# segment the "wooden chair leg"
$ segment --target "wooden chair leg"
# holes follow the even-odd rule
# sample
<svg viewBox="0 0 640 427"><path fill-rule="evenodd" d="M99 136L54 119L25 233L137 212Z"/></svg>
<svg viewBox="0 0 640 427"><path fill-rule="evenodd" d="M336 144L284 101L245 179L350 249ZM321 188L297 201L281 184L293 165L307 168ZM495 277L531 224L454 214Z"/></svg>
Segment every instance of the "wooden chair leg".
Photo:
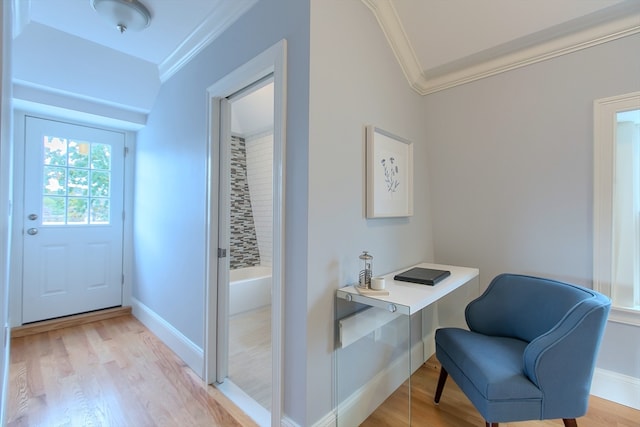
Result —
<svg viewBox="0 0 640 427"><path fill-rule="evenodd" d="M499 423L492 423L485 421L485 426L488 427L498 427Z"/></svg>
<svg viewBox="0 0 640 427"><path fill-rule="evenodd" d="M440 373L434 398L434 402L437 404L439 403L445 383L447 379L448 375L447 371L442 367L441 368Z"/></svg>
<svg viewBox="0 0 640 427"><path fill-rule="evenodd" d="M575 418L571 419L563 419L564 426L567 427L578 427L577 422Z"/></svg>

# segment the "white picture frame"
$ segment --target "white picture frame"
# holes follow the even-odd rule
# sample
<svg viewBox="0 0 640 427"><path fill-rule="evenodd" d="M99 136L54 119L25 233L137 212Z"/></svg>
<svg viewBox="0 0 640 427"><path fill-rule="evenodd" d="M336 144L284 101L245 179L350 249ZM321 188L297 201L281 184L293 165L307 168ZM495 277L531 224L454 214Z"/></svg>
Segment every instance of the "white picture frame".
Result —
<svg viewBox="0 0 640 427"><path fill-rule="evenodd" d="M366 127L366 218L407 217L413 215L413 143L375 126L370 125Z"/></svg>

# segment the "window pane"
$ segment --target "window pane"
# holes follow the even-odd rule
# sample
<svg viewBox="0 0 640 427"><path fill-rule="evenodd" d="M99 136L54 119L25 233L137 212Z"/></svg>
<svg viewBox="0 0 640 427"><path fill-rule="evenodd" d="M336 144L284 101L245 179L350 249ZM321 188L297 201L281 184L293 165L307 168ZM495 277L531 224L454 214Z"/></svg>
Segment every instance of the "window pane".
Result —
<svg viewBox="0 0 640 427"><path fill-rule="evenodd" d="M614 172L612 248L613 253L612 272L612 298L615 306L630 308L640 308L640 225L638 221L640 209L640 110L622 112L617 114L617 127L616 131Z"/></svg>
<svg viewBox="0 0 640 427"><path fill-rule="evenodd" d="M66 139L44 136L44 165L61 165L63 166L67 164L67 144Z"/></svg>
<svg viewBox="0 0 640 427"><path fill-rule="evenodd" d="M88 224L88 199L84 198L68 198L67 220L67 224Z"/></svg>
<svg viewBox="0 0 640 427"><path fill-rule="evenodd" d="M89 170L85 169L81 169L69 168L68 193L69 196L88 196L88 190Z"/></svg>
<svg viewBox="0 0 640 427"><path fill-rule="evenodd" d="M66 195L66 167L57 167L45 166L43 170L44 183L43 184L43 194L48 195Z"/></svg>
<svg viewBox="0 0 640 427"><path fill-rule="evenodd" d="M66 197L44 197L43 201L42 224L56 225L65 224L66 201Z"/></svg>
<svg viewBox="0 0 640 427"><path fill-rule="evenodd" d="M43 197L42 202L43 220L42 224L53 225L110 224L110 213L111 161L112 147L108 144L86 142L55 137L45 136L43 140Z"/></svg>
<svg viewBox="0 0 640 427"><path fill-rule="evenodd" d="M110 159L111 155L111 146L106 144L101 144L95 143L91 145L91 168L94 169L110 170L111 163Z"/></svg>
<svg viewBox="0 0 640 427"><path fill-rule="evenodd" d="M68 162L69 166L87 168L89 164L89 153L90 145L86 142L82 142L70 141L68 144Z"/></svg>
<svg viewBox="0 0 640 427"><path fill-rule="evenodd" d="M91 197L110 197L110 172L102 171L93 171L91 177Z"/></svg>
<svg viewBox="0 0 640 427"><path fill-rule="evenodd" d="M91 224L109 224L110 218L109 199L91 199Z"/></svg>

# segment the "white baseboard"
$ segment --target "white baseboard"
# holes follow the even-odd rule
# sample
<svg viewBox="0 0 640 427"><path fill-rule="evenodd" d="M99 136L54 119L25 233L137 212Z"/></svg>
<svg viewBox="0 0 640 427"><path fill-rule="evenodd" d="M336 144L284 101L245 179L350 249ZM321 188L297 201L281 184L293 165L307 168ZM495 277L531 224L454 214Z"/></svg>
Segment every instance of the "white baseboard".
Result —
<svg viewBox="0 0 640 427"><path fill-rule="evenodd" d="M591 389L591 394L604 399L639 410L640 410L640 379L615 372L607 370L596 368L593 377Z"/></svg>
<svg viewBox="0 0 640 427"><path fill-rule="evenodd" d="M297 423L288 417L286 416L285 415L282 419L281 423L281 427L300 427Z"/></svg>
<svg viewBox="0 0 640 427"><path fill-rule="evenodd" d="M327 414L322 418L312 425L312 427L336 427L337 425L337 410L333 410Z"/></svg>
<svg viewBox="0 0 640 427"><path fill-rule="evenodd" d="M204 354L203 350L195 344L155 312L135 298L132 297L132 314L139 320L179 357L197 374L204 379Z"/></svg>
<svg viewBox="0 0 640 427"><path fill-rule="evenodd" d="M3 326L3 337L2 341L3 347L2 349L3 353L2 361L4 362L1 368L3 373L0 376L0 396L6 396L9 388L9 378L10 356L10 326L8 322ZM3 401L0 405L0 425L5 425L6 417L6 405Z"/></svg>
<svg viewBox="0 0 640 427"><path fill-rule="evenodd" d="M406 358L400 358L343 401L338 403L338 407L313 424L313 427L336 427L338 415L341 419L340 425L359 425L392 393L402 384L407 377L405 369L407 362ZM640 379L601 369L596 368L592 383L591 394L635 409L640 410ZM412 373L424 363L435 351L435 346L432 335L427 337L412 347L411 356ZM296 427L294 422L285 426Z"/></svg>
<svg viewBox="0 0 640 427"><path fill-rule="evenodd" d="M271 416L270 412L260 405L243 390L232 382L231 380L227 379L222 383L218 383L215 387L220 391L240 409L254 421L259 427L267 427L271 425Z"/></svg>
<svg viewBox="0 0 640 427"><path fill-rule="evenodd" d="M336 427L336 419L339 415L341 425L359 425L403 383L408 377L407 367L408 361L406 356L397 359L390 365L353 393L342 402L338 402L337 409L324 417L312 426L317 427ZM424 343L420 341L411 347L411 374L425 362Z"/></svg>

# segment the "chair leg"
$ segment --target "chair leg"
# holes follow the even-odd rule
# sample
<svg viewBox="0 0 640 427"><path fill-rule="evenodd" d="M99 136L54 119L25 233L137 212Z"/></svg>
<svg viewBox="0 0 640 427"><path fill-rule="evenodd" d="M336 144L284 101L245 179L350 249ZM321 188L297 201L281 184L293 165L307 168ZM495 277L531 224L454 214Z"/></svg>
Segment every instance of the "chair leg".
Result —
<svg viewBox="0 0 640 427"><path fill-rule="evenodd" d="M447 371L442 367L441 368L440 373L434 398L434 402L437 404L439 403L445 383L447 379L448 375Z"/></svg>
<svg viewBox="0 0 640 427"><path fill-rule="evenodd" d="M485 421L485 426L488 427L498 427L499 423L495 422L497 423L492 423Z"/></svg>
<svg viewBox="0 0 640 427"><path fill-rule="evenodd" d="M578 427L577 422L575 418L571 418L573 419L563 419L564 426L567 427Z"/></svg>

